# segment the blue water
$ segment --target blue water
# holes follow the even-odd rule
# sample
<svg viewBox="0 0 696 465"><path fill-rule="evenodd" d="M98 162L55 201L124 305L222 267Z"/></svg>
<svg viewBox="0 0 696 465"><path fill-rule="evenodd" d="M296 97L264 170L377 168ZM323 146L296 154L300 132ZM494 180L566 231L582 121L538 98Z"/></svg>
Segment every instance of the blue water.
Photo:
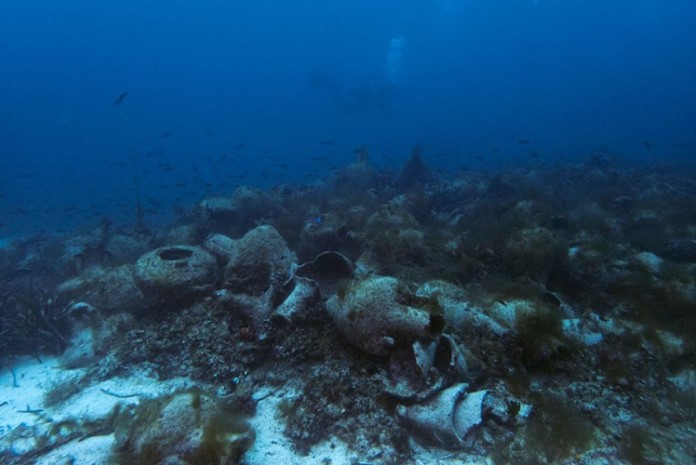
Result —
<svg viewBox="0 0 696 465"><path fill-rule="evenodd" d="M414 144L422 144L426 161L437 169L506 169L517 166L573 163L598 150L631 163L688 162L694 157L696 137L696 3L689 0L648 0L632 2L534 0L384 1L257 0L19 1L0 1L0 237L69 228L107 216L117 221L134 222L136 177L150 223L172 219L172 207L192 205L207 195L227 195L240 183L266 188L281 183L312 183L352 161L357 145L368 145L372 163L383 168L398 168Z"/></svg>

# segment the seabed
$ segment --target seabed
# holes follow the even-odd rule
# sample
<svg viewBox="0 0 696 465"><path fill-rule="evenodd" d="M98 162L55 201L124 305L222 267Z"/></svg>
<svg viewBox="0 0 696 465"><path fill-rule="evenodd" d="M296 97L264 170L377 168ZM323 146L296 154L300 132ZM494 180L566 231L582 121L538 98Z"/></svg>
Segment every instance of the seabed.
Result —
<svg viewBox="0 0 696 465"><path fill-rule="evenodd" d="M0 241L0 461L4 464L268 464L664 464L691 464L696 456L696 355L696 177L683 167L624 167L599 153L576 165L493 173L462 171L445 176L431 171L416 150L399 171L376 171L366 157L312 186L281 186L265 191L242 185L231 194L207 198L181 212L170 227L150 228L141 216L135 226L103 222L88 231Z"/></svg>

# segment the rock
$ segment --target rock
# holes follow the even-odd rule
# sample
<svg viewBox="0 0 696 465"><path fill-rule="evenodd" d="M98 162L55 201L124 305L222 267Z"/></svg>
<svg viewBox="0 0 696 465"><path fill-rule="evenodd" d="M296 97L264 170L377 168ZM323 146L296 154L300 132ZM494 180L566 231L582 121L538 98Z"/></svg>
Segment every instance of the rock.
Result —
<svg viewBox="0 0 696 465"><path fill-rule="evenodd" d="M552 231L541 227L533 227L516 230L508 239L503 246L501 252L501 258L506 268L511 272L520 275L533 276L545 275L553 266L562 254L561 242Z"/></svg>
<svg viewBox="0 0 696 465"><path fill-rule="evenodd" d="M690 368L685 368L673 375L667 378L676 388L692 397L696 396L696 369Z"/></svg>
<svg viewBox="0 0 696 465"><path fill-rule="evenodd" d="M132 264L139 257L148 250L147 241L137 239L127 235L118 234L111 237L107 247L112 257L111 264L122 264L127 263Z"/></svg>
<svg viewBox="0 0 696 465"><path fill-rule="evenodd" d="M381 231L398 228L398 230L407 229L417 230L419 226L418 222L415 218L406 208L406 197L402 195L394 198L382 206L366 220L365 230Z"/></svg>
<svg viewBox="0 0 696 465"><path fill-rule="evenodd" d="M497 322L502 326L509 329L514 329L517 321L520 317L534 314L540 311L545 311L545 308L541 307L536 303L530 300L518 299L510 299L505 301L499 300L492 302L490 306L486 306L485 311L488 316Z"/></svg>
<svg viewBox="0 0 696 465"><path fill-rule="evenodd" d="M103 269L113 264L113 255L101 237L91 236L79 236L68 239L65 243L65 254L58 260L64 273L74 275L79 275L86 272Z"/></svg>
<svg viewBox="0 0 696 465"><path fill-rule="evenodd" d="M193 224L188 224L175 227L166 232L163 238L164 244L174 245L181 244L194 245L200 241L200 233L197 226Z"/></svg>
<svg viewBox="0 0 696 465"><path fill-rule="evenodd" d="M562 327L563 335L586 346L596 346L604 340L603 334L598 331L593 331L591 326L591 322L584 321L579 319L562 319Z"/></svg>
<svg viewBox="0 0 696 465"><path fill-rule="evenodd" d="M269 217L280 211L280 202L278 197L259 189L248 186L240 186L232 193L232 200L237 211L237 220L248 229L249 226L257 222L260 218Z"/></svg>
<svg viewBox="0 0 696 465"><path fill-rule="evenodd" d="M196 388L156 398L142 400L137 407L129 406L119 412L115 421L115 444L114 449L117 461L121 463L183 464L208 463L238 463L244 453L254 441L254 429L246 422L246 417L236 405L224 403Z"/></svg>
<svg viewBox="0 0 696 465"><path fill-rule="evenodd" d="M416 297L405 285L394 277L379 276L352 282L341 296L335 295L327 301L327 310L339 330L350 343L366 353L383 356L388 354L397 346L409 345L419 339L428 340L438 336L444 327L444 319L441 314L426 308L430 301Z"/></svg>
<svg viewBox="0 0 696 465"><path fill-rule="evenodd" d="M662 258L653 253L649 252L642 252L633 256L633 258L637 264L647 271L654 275L659 275L664 261Z"/></svg>
<svg viewBox="0 0 696 465"><path fill-rule="evenodd" d="M199 205L203 218L207 220L222 220L233 217L235 212L235 204L230 198L215 197L213 198L208 198L201 201Z"/></svg>
<svg viewBox="0 0 696 465"><path fill-rule="evenodd" d="M200 218L216 231L231 234L237 234L251 228L263 218L268 218L280 211L280 205L278 199L263 191L247 186L241 186L236 189L231 198L220 197L204 199L199 205Z"/></svg>
<svg viewBox="0 0 696 465"><path fill-rule="evenodd" d="M436 177L423 160L420 154L421 150L420 147L414 147L411 155L399 172L395 181L395 186L402 191L408 190L420 185L424 185L437 179Z"/></svg>
<svg viewBox="0 0 696 465"><path fill-rule="evenodd" d="M61 283L57 288L58 300L62 302L67 302L79 300L87 302L93 306L105 316L120 312L140 313L147 308L148 303L142 292L136 283L135 274L135 267L131 265L124 265L103 271L94 270Z"/></svg>
<svg viewBox="0 0 696 465"><path fill-rule="evenodd" d="M365 162L357 162L335 172L329 182L337 196L348 195L354 196L358 193L368 192L368 190L376 185L378 181L378 176L375 170Z"/></svg>
<svg viewBox="0 0 696 465"><path fill-rule="evenodd" d="M685 358L688 353L693 351L693 346L683 338L671 332L663 330L655 330L656 339L657 346L662 359L669 362L673 362Z"/></svg>
<svg viewBox="0 0 696 465"><path fill-rule="evenodd" d="M666 252L669 257L680 262L696 262L696 239L692 238L676 238L669 241L666 248Z"/></svg>

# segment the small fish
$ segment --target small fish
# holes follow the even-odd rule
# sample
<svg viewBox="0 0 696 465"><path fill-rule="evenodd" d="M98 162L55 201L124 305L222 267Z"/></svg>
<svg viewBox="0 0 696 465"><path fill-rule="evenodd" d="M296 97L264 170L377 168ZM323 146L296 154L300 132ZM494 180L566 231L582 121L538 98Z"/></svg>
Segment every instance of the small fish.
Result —
<svg viewBox="0 0 696 465"><path fill-rule="evenodd" d="M518 139L518 143L522 145L527 145L531 143L531 140L529 139Z"/></svg>
<svg viewBox="0 0 696 465"><path fill-rule="evenodd" d="M320 140L320 144L324 146L332 146L334 143L335 142L331 139L322 139L324 140Z"/></svg>
<svg viewBox="0 0 696 465"><path fill-rule="evenodd" d="M125 100L128 95L128 92L124 91L125 92L122 92L114 102L113 105L114 106L120 105Z"/></svg>
<svg viewBox="0 0 696 465"><path fill-rule="evenodd" d="M317 216L313 216L305 220L305 224L320 224L323 222L322 215L315 215Z"/></svg>
<svg viewBox="0 0 696 465"><path fill-rule="evenodd" d="M649 151L650 150L653 148L653 145L651 141L643 141L642 144L645 149Z"/></svg>

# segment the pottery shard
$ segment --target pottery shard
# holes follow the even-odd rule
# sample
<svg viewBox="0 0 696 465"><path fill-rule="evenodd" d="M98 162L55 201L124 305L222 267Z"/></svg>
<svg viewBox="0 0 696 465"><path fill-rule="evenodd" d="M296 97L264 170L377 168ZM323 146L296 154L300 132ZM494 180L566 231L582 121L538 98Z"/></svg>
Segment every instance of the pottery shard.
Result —
<svg viewBox="0 0 696 465"><path fill-rule="evenodd" d="M426 403L409 406L399 405L396 410L397 417L404 425L436 445L451 449L462 448L466 436L474 427L482 422L482 407L484 398L487 394L486 390L478 391L467 394L468 385L464 382L452 386L442 391Z"/></svg>

